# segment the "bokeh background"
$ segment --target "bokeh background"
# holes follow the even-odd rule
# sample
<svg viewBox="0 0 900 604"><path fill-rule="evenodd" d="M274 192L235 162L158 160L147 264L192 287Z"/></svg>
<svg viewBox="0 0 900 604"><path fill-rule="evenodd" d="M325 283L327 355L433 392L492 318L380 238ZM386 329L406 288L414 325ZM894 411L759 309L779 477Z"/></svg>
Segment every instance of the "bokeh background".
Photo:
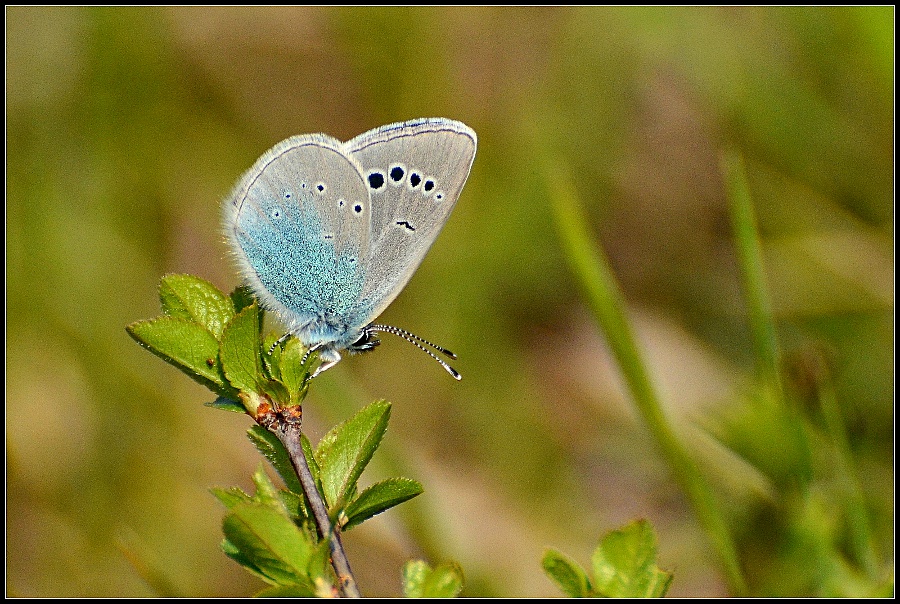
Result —
<svg viewBox="0 0 900 604"><path fill-rule="evenodd" d="M785 505L770 477L723 446L713 427L746 405L754 364L719 163L722 149L739 149L746 158L787 375L832 383L848 433L881 565L893 565L894 148L894 8L75 8L7 7L6 594L26 596L244 596L264 586L220 553L222 508L207 489L235 485L248 489L260 458L244 435L250 419L204 407L211 394L136 345L125 333L125 324L159 315L156 287L164 273L191 272L228 291L238 283L221 235L219 204L238 178L267 148L290 135L322 131L344 140L385 123L432 115L462 120L479 134L479 149L469 181L445 229L410 284L381 318L455 350L463 380L458 384L426 356L389 335L376 353L349 358L315 381L303 415L313 443L332 425L376 398L394 403L388 437L362 483L399 473L422 481L426 494L348 533L345 542L364 594L396 596L405 559L459 560L467 576L466 596L539 596L560 594L539 568L543 550L554 546L586 565L600 535L638 517L649 518L659 534L660 567L676 571L670 595L715 596L727 593L718 559L632 405L563 256L540 168L547 158L568 168L595 235L608 255L628 301L630 316L663 398L728 509L753 594L817 596L819 587L791 570L791 527L770 522ZM840 513L826 506L820 521L840 533ZM754 436L765 441L765 421Z"/></svg>

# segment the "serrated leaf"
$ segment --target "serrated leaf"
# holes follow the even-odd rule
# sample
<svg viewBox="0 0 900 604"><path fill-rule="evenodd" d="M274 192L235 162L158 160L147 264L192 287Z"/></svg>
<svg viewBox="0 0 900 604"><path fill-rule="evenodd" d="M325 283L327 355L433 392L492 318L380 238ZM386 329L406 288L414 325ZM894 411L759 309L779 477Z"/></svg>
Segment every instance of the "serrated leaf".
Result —
<svg viewBox="0 0 900 604"><path fill-rule="evenodd" d="M455 563L443 563L433 569L423 561L418 560L407 562L403 569L403 587L404 595L409 598L446 598L457 597L463 586L463 576L461 568Z"/></svg>
<svg viewBox="0 0 900 604"><path fill-rule="evenodd" d="M343 528L348 529L361 523L366 520L422 493L424 489L420 483L411 479L398 477L386 479L371 486L365 490L347 506L345 513L348 519Z"/></svg>
<svg viewBox="0 0 900 604"><path fill-rule="evenodd" d="M259 320L259 308L255 305L251 305L236 315L226 327L221 338L220 355L224 373L231 385L240 390L250 392L261 392L262 365L259 348L260 343Z"/></svg>
<svg viewBox="0 0 900 604"><path fill-rule="evenodd" d="M322 492L321 477L321 471L312 448L311 443L306 435L301 433L301 446L308 463L311 473L319 491Z"/></svg>
<svg viewBox="0 0 900 604"><path fill-rule="evenodd" d="M307 387L307 379L311 359L308 358L306 363L302 362L307 350L298 339L292 337L287 340L280 361L281 379L291 396L291 404L296 405L301 403L305 395Z"/></svg>
<svg viewBox="0 0 900 604"><path fill-rule="evenodd" d="M233 302L229 297L209 282L192 275L180 274L166 275L160 282L159 294L164 314L169 316L181 318L195 322L207 328L217 339L221 337L224 328L235 314Z"/></svg>
<svg viewBox="0 0 900 604"><path fill-rule="evenodd" d="M218 363L219 343L211 332L202 326L184 319L166 316L131 324L126 327L128 334L143 347L218 394L228 397L236 396L222 373Z"/></svg>
<svg viewBox="0 0 900 604"><path fill-rule="evenodd" d="M261 504L270 506L283 513L287 512L279 495L278 490L272 482L266 473L262 461L252 476L256 491L253 496L254 501Z"/></svg>
<svg viewBox="0 0 900 604"><path fill-rule="evenodd" d="M268 506L259 504L237 504L223 520L223 531L227 540L241 556L243 560L247 561L272 584L281 585L301 584L309 581L308 566L315 546L308 535L299 529L287 515Z"/></svg>
<svg viewBox="0 0 900 604"><path fill-rule="evenodd" d="M210 490L215 497L224 505L229 509L240 503L248 503L252 501L252 497L239 488L237 487L231 487L227 489L215 487Z"/></svg>
<svg viewBox="0 0 900 604"><path fill-rule="evenodd" d="M289 406L291 397L284 385L273 379L269 379L261 375L260 382L261 391L267 395L271 401L275 402L280 406Z"/></svg>
<svg viewBox="0 0 900 604"><path fill-rule="evenodd" d="M237 314L241 312L246 308L257 302L255 297L248 287L241 285L236 288L228 295L233 305L234 313Z"/></svg>
<svg viewBox="0 0 900 604"><path fill-rule="evenodd" d="M232 543L227 539L223 539L220 545L221 549L227 556L247 570L247 571L268 583L273 583L272 579L258 568L256 566L251 559L247 557Z"/></svg>
<svg viewBox="0 0 900 604"><path fill-rule="evenodd" d="M591 593L590 582L584 569L574 561L560 552L553 550L549 550L543 555L542 566L545 572L561 589L568 597L589 597Z"/></svg>
<svg viewBox="0 0 900 604"><path fill-rule="evenodd" d="M229 398L220 396L214 401L203 404L206 406L225 411L240 413L246 413L246 410L242 403Z"/></svg>
<svg viewBox="0 0 900 604"><path fill-rule="evenodd" d="M594 574L594 589L605 597L662 597L668 589L672 577L670 573L661 570L656 567L657 548L655 534L649 522L645 520L638 520L620 529L611 532L603 538L592 556L592 563Z"/></svg>
<svg viewBox="0 0 900 604"><path fill-rule="evenodd" d="M280 381L282 380L280 368L282 353L283 351L281 346L273 346L278 340L278 336L273 333L269 333L263 339L261 347L261 354L264 367L268 376L273 379Z"/></svg>
<svg viewBox="0 0 900 604"><path fill-rule="evenodd" d="M320 540L312 552L308 566L309 572L309 576L319 589L327 586L333 588L331 580L334 575L331 569L331 544L330 540ZM325 593L319 597L332 594Z"/></svg>
<svg viewBox="0 0 900 604"><path fill-rule="evenodd" d="M311 519L312 516L306 504L303 496L285 489L281 489L278 493L284 506L292 517L298 521L305 522Z"/></svg>
<svg viewBox="0 0 900 604"><path fill-rule="evenodd" d="M315 455L316 460L319 466L323 492L330 508L339 504L347 492L352 489L380 443L386 429L390 413L390 404L384 401L376 401L364 408L347 421L331 430L320 442Z"/></svg>
<svg viewBox="0 0 900 604"><path fill-rule="evenodd" d="M267 459L282 478L287 488L294 493L303 494L302 486L298 478L285 448L276 436L257 424L248 429L248 438L262 455Z"/></svg>

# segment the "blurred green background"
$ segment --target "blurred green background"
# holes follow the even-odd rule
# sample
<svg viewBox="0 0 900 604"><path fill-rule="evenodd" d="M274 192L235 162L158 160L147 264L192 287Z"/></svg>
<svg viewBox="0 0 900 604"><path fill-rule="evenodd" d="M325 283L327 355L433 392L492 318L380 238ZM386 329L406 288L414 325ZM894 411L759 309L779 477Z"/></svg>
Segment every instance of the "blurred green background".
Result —
<svg viewBox="0 0 900 604"><path fill-rule="evenodd" d="M479 134L479 148L470 178L452 217L413 280L381 318L453 349L463 380L458 384L426 356L389 335L376 353L347 359L315 381L303 415L313 443L334 423L378 397L395 404L385 444L363 482L398 473L422 481L425 494L349 533L344 540L364 594L398 595L401 564L411 557L460 561L467 576L465 595L542 596L560 593L539 569L544 547L556 547L585 565L600 535L636 517L648 518L659 532L660 567L676 571L670 596L713 596L726 594L718 559L633 408L563 256L539 165L546 159L568 166L594 232L610 257L661 394L726 506L753 594L819 595L821 584L791 566L806 558L776 474L727 449L715 434L753 398L751 346L718 158L721 150L735 147L745 154L786 371L797 391L826 381L837 393L881 563L893 566L894 155L894 8L65 8L7 7L7 420L7 595L32 596L248 596L263 586L219 551L224 510L207 490L213 486L252 487L249 476L261 459L244 436L250 419L205 408L211 394L134 344L124 325L159 315L156 286L166 272L192 272L228 291L238 283L221 234L219 202L262 152L289 135L321 131L344 140L385 123L433 115L464 121ZM830 506L829 458L813 403L807 413L814 445L812 490L826 502L806 531L842 542L841 511ZM737 436L772 446L765 417Z"/></svg>

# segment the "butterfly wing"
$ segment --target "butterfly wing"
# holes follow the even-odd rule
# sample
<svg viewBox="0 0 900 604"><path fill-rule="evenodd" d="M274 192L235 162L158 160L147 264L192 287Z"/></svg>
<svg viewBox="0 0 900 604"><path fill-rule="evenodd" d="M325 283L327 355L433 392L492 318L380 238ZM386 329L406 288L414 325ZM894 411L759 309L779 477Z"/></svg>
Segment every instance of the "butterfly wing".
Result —
<svg viewBox="0 0 900 604"><path fill-rule="evenodd" d="M360 301L361 310L369 315L367 323L379 315L393 300L407 283L433 243L453 209L468 176L476 152L477 138L472 130L460 122L439 118L428 118L389 125L367 132L345 143L344 149L361 167L363 179L371 198L371 230L365 276Z"/></svg>
<svg viewBox="0 0 900 604"><path fill-rule="evenodd" d="M365 317L356 317L366 281L364 267L370 244L371 205L370 196L357 163L344 152L340 141L324 135L303 135L285 140L266 152L239 181L225 207L226 234L230 240L243 275L253 291L267 308L279 315L289 329L309 346L334 343L338 347L346 346L348 338L354 338Z"/></svg>

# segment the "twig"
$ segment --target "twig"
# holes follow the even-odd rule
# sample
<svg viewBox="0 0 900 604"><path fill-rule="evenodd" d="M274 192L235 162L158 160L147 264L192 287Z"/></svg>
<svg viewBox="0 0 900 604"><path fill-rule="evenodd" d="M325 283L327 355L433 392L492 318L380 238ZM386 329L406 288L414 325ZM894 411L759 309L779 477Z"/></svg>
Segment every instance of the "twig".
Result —
<svg viewBox="0 0 900 604"><path fill-rule="evenodd" d="M343 548L339 527L332 525L324 502L312 475L301 444L301 411L299 406L295 406L260 414L257 419L260 424L275 435L281 441L288 453L292 464L298 476L305 495L313 511L314 519L321 537L330 540L331 562L338 579L341 597L361 598L361 596L350 566L349 561Z"/></svg>

